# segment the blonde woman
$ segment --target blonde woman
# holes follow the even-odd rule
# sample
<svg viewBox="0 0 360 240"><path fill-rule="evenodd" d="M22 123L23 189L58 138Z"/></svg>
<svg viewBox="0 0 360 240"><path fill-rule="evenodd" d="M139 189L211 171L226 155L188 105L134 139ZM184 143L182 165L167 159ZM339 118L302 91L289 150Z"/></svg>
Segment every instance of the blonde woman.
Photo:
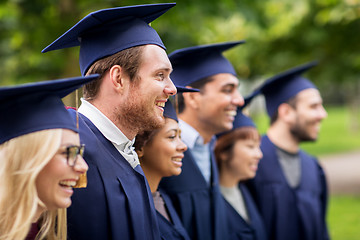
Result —
<svg viewBox="0 0 360 240"><path fill-rule="evenodd" d="M80 176L86 172L88 167L81 155L85 147L81 145L75 122L70 116L64 107L61 98L96 77L92 76L84 78L76 78L42 82L11 87L0 88L0 110L2 114L0 121L0 155L1 159L0 170L0 239L66 239L66 208L71 205L72 188L79 183Z"/></svg>

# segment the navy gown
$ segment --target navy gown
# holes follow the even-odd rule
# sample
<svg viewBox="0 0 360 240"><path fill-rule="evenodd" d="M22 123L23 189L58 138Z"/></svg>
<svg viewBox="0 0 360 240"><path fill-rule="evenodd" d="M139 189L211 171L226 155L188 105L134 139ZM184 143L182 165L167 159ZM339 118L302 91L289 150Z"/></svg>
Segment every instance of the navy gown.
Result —
<svg viewBox="0 0 360 240"><path fill-rule="evenodd" d="M277 157L276 152L276 148L267 136L262 137L261 147L264 157L260 161L256 177L248 183L251 190L258 205L258 208L263 218L267 233L270 240L320 240L329 239L325 218L327 205L327 189L325 175L316 158L313 157L300 150L301 167L301 179L299 185L295 188L291 188L288 184Z"/></svg>
<svg viewBox="0 0 360 240"><path fill-rule="evenodd" d="M206 182L192 155L190 150L184 152L182 171L181 175L163 178L160 184L160 188L164 190L169 195L180 218L191 239L196 240L209 240L214 239L219 240L228 239L227 232L227 219L225 201L220 193L217 169L214 159L213 148L215 140L214 138L210 143L211 161L211 171L212 171L210 187Z"/></svg>
<svg viewBox="0 0 360 240"><path fill-rule="evenodd" d="M81 189L76 189L72 198L72 204L68 211L68 238L72 240L77 240L84 239L88 240L111 239L129 239L133 240L154 239L160 239L159 228L157 220L156 212L149 186L140 166L133 169L117 150L85 116L79 114L80 142L86 145L85 149L84 158L89 166L87 174L88 182L87 188ZM70 109L69 111L75 119L75 111Z"/></svg>
<svg viewBox="0 0 360 240"><path fill-rule="evenodd" d="M159 224L161 239L168 240L190 240L190 239L178 216L172 203L171 200L167 194L160 190L160 192L165 204L168 211L169 216L172 221L173 222L169 222L163 215L158 212L157 213L158 220Z"/></svg>
<svg viewBox="0 0 360 240"><path fill-rule="evenodd" d="M245 185L243 183L239 183L239 188L243 196L247 210L248 215L250 219L250 223L244 220L232 206L226 200L226 206L228 217L229 239L236 240L266 240L267 238L263 221L261 216L257 208L253 199Z"/></svg>

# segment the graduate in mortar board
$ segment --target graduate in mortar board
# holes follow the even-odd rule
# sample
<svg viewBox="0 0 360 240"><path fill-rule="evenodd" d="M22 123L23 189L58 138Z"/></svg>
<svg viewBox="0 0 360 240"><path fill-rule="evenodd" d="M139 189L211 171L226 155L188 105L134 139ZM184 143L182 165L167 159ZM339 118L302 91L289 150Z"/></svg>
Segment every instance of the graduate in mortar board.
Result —
<svg viewBox="0 0 360 240"><path fill-rule="evenodd" d="M167 101L164 109L165 125L161 128L156 130L144 132L136 136L136 140L134 144L135 149L139 156L140 162L150 186L158 216L161 239L173 240L178 239L188 240L190 239L178 216L172 203L169 197L165 192L158 188L160 182L163 177L176 176L180 174L182 170L182 160L187 147L181 139L181 131L178 124L178 120L176 112L171 102ZM186 87L184 90L189 91ZM183 91L178 89L178 92Z"/></svg>
<svg viewBox="0 0 360 240"><path fill-rule="evenodd" d="M322 104L322 99L318 90L312 82L300 75L317 64L312 62L294 68L273 77L269 79L253 93L253 97L262 93L265 97L267 112L271 119L271 123L266 135L262 136L261 147L264 156L260 161L256 176L250 186L254 188L253 192L265 224L269 239L274 240L320 240L329 239L326 223L327 191L326 181L324 173L316 158L300 149L299 144L308 141L316 141L319 133L321 121L326 118L327 114Z"/></svg>
<svg viewBox="0 0 360 240"><path fill-rule="evenodd" d="M156 213L150 189L139 163L138 157L133 147L134 139L139 132L156 129L164 125L163 108L169 96L176 94L176 89L170 78L172 66L165 51L165 47L156 31L149 24L176 4L163 4L141 5L106 9L91 13L43 50L43 52L75 46L80 46L80 67L82 75L96 73L100 74L100 78L84 87L84 98L79 109L80 117L80 140L87 145L84 155L89 167L88 177L89 183L87 189L78 191L73 201L73 206L68 210L69 232L70 239L160 239Z"/></svg>
<svg viewBox="0 0 360 240"><path fill-rule="evenodd" d="M227 239L225 203L220 193L217 170L213 150L216 134L232 129L237 107L243 105L244 101L238 90L239 81L232 65L221 53L226 50L243 43L243 41L239 41L192 47L178 50L169 55L174 70L170 77L177 85L190 86L201 90L197 93L183 93L183 97L179 97L179 124L182 131L182 139L188 147L183 160L181 175L165 178L161 181L160 186L171 198L185 228L189 234L191 239Z"/></svg>
<svg viewBox="0 0 360 240"><path fill-rule="evenodd" d="M260 147L260 143L261 137L256 127L251 118L243 114L243 106L238 111L234 121L234 126L232 130L218 135L216 144L214 150L219 172L219 176L220 190L226 201L226 205L228 217L229 239L265 240L267 239L265 228L262 218L252 197L244 182L255 177L259 161L263 156ZM246 103L251 102L245 100Z"/></svg>
<svg viewBox="0 0 360 240"><path fill-rule="evenodd" d="M0 239L67 239L66 226L66 208L71 205L72 188L80 186L80 181L86 180L87 165L82 157L84 146L80 142L77 125L65 108L61 99L70 93L98 76L89 76L40 82L0 88L0 157L1 161L0 168Z"/></svg>

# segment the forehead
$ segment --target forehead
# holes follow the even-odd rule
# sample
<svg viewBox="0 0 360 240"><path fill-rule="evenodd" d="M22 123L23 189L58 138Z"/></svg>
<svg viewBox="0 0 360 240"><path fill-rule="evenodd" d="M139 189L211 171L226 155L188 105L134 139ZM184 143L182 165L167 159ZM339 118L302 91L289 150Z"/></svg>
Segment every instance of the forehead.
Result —
<svg viewBox="0 0 360 240"><path fill-rule="evenodd" d="M322 102L322 98L319 91L317 89L313 88L309 88L301 91L296 95L297 103L305 103L318 102Z"/></svg>
<svg viewBox="0 0 360 240"><path fill-rule="evenodd" d="M67 129L62 129L62 144L65 145L70 144L74 144L79 145L80 141L79 136L79 134L71 130Z"/></svg>
<svg viewBox="0 0 360 240"><path fill-rule="evenodd" d="M171 70L172 66L168 57L165 50L162 48L156 45L145 45L143 50L142 57L142 67L151 67L157 69L167 69Z"/></svg>
<svg viewBox="0 0 360 240"><path fill-rule="evenodd" d="M163 128L164 131L168 131L174 129L178 129L179 127L178 122L171 118L165 118L165 124Z"/></svg>
<svg viewBox="0 0 360 240"><path fill-rule="evenodd" d="M214 75L212 77L213 80L205 84L204 88L207 89L211 89L218 90L224 87L229 86L237 87L239 83L238 79L233 75L228 73L222 73Z"/></svg>

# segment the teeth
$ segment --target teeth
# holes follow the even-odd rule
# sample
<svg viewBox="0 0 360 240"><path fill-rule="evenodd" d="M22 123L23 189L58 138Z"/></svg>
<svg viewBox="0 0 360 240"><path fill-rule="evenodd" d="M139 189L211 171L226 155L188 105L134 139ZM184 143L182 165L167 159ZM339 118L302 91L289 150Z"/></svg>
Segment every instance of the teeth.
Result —
<svg viewBox="0 0 360 240"><path fill-rule="evenodd" d="M227 111L226 113L231 116L236 116L237 112L238 111L233 110L231 111Z"/></svg>
<svg viewBox="0 0 360 240"><path fill-rule="evenodd" d="M60 181L60 184L64 186L71 187L75 186L76 185L76 181L70 181L64 180L66 181Z"/></svg>
<svg viewBox="0 0 360 240"><path fill-rule="evenodd" d="M156 105L161 107L165 107L165 102L157 102Z"/></svg>
<svg viewBox="0 0 360 240"><path fill-rule="evenodd" d="M182 158L173 158L173 161L180 162L182 161Z"/></svg>

